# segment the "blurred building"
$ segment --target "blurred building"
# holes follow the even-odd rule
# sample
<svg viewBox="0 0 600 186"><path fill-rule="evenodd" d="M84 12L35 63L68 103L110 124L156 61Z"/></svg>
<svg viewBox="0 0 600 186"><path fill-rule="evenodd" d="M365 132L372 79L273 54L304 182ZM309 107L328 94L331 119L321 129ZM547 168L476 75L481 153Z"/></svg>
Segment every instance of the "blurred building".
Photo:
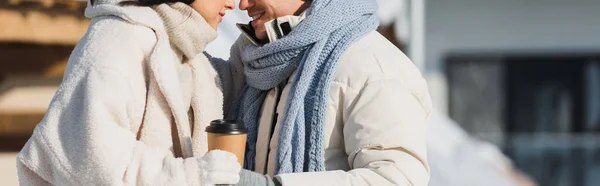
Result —
<svg viewBox="0 0 600 186"><path fill-rule="evenodd" d="M18 184L17 180L15 158L17 151L21 149L31 134L36 124L42 119L49 104L62 78L69 55L76 44L86 31L89 20L83 16L86 1L58 0L0 0L0 185L10 186Z"/></svg>
<svg viewBox="0 0 600 186"><path fill-rule="evenodd" d="M543 186L592 186L600 182L600 98L600 63L600 0L576 0L572 1L550 0L531 1L515 0L455 0L451 1L427 1L425 12L426 35L425 52L426 60L424 68L436 108L447 114L475 136L501 146L518 167L532 176Z"/></svg>
<svg viewBox="0 0 600 186"><path fill-rule="evenodd" d="M47 107L61 80L69 56L73 48L86 30L89 22L83 15L84 9L86 5L86 1L58 0L0 0L0 151L18 151L29 137L35 125L42 119Z"/></svg>

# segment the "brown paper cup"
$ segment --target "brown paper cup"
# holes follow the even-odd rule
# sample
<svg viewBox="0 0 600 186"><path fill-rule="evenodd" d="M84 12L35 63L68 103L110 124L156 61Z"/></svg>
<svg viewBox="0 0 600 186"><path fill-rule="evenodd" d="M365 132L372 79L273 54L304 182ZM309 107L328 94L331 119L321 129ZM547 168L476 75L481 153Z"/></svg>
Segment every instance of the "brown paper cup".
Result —
<svg viewBox="0 0 600 186"><path fill-rule="evenodd" d="M244 159L246 142L247 130L242 122L238 121L226 120L214 120L206 129L208 136L208 151L217 149L227 151L232 153L236 155L240 164L240 166L244 166Z"/></svg>
<svg viewBox="0 0 600 186"><path fill-rule="evenodd" d="M227 151L232 153L236 155L241 166L243 166L244 160L246 141L246 134L226 134L208 133L208 151L217 149Z"/></svg>

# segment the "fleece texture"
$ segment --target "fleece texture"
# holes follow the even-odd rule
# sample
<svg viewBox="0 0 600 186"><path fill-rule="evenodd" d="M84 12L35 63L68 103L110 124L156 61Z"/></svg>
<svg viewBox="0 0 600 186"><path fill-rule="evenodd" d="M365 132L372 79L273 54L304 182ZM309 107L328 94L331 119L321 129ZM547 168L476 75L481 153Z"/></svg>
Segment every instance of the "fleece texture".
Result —
<svg viewBox="0 0 600 186"><path fill-rule="evenodd" d="M215 71L202 52L205 45L216 37L215 31L206 24L204 20L187 5L181 4L160 5L156 7L118 6L119 0L96 1L92 7L89 3L84 15L92 19L87 32L75 48L70 57L63 80L52 101L44 118L35 129L32 136L16 158L20 185L192 185L235 184L239 179L240 166L232 153L220 151L207 152L205 128L211 120L223 118L222 105L223 95L220 89L220 81ZM193 45L178 42L192 35L196 37ZM180 73L187 68L186 73Z"/></svg>

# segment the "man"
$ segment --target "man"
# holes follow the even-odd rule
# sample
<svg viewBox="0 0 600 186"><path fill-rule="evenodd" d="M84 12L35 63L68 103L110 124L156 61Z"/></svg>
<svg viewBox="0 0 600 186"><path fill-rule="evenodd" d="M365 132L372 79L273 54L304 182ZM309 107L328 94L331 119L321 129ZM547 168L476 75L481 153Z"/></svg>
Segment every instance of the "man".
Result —
<svg viewBox="0 0 600 186"><path fill-rule="evenodd" d="M240 26L245 32L232 47L229 69L217 64L225 90L227 116L244 122L249 129L247 150L244 168L255 172L242 171L240 185L428 185L429 171L426 154L426 123L431 111L431 103L426 84L419 71L404 54L377 32L376 0L241 0L239 6L253 18L251 24Z"/></svg>

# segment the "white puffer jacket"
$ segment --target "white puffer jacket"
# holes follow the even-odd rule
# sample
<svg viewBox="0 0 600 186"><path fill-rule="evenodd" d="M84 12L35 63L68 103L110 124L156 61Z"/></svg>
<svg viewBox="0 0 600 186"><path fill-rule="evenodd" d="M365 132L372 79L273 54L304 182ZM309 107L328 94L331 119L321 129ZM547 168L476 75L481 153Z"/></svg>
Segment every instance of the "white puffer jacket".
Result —
<svg viewBox="0 0 600 186"><path fill-rule="evenodd" d="M329 93L324 142L326 172L283 174L274 176L285 186L324 185L333 186L362 185L384 186L382 185L400 185L427 186L429 179L429 170L426 151L427 121L430 115L432 108L429 92L425 81L419 71L403 53L376 31L372 31L351 45L340 58ZM281 98L277 99L278 87L271 89L264 101L259 122L254 171L270 175L274 175L278 134L293 78L289 79L282 91ZM248 45L248 39L242 36L233 46L243 52L243 47ZM230 60L232 67L231 73L241 73L240 64ZM231 83L235 93L239 92L241 79L236 79ZM233 59L241 54L231 53ZM277 112L277 123L272 123ZM226 100L232 101L226 95Z"/></svg>

